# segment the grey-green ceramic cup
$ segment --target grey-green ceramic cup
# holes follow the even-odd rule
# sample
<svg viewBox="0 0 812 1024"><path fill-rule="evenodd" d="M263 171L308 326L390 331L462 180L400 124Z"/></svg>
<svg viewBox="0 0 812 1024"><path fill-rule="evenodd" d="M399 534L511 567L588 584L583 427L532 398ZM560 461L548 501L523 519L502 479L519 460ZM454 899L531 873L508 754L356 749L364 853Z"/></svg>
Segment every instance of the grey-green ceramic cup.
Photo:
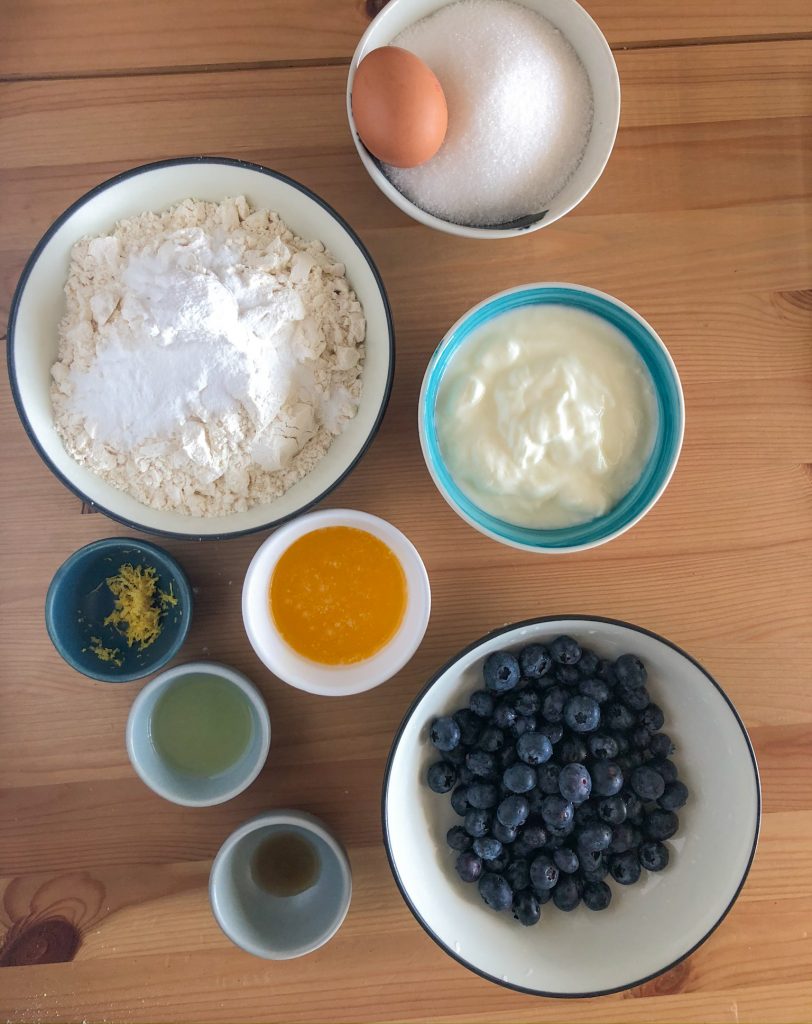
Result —
<svg viewBox="0 0 812 1024"><path fill-rule="evenodd" d="M352 889L351 867L343 847L322 822L308 813L294 810L278 810L265 813L243 824L226 839L215 858L210 874L209 893L213 914L224 933L234 943L255 956L275 960L292 959L314 951L330 940L342 925L349 908ZM286 897L273 896L257 884L252 875L251 864L257 848L275 832L295 832L312 844L319 860L319 873L313 886L297 895Z"/></svg>

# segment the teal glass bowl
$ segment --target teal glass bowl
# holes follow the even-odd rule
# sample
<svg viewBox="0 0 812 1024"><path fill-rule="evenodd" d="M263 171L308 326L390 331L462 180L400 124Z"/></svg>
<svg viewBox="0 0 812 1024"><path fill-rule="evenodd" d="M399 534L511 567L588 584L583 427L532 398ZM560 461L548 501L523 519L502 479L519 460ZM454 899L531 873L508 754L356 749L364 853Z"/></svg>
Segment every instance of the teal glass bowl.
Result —
<svg viewBox="0 0 812 1024"><path fill-rule="evenodd" d="M419 400L418 415L419 436L426 465L441 495L460 517L482 533L506 545L541 553L563 553L583 550L603 544L630 529L652 508L664 491L676 467L682 445L685 419L684 397L677 369L663 342L649 324L626 304L607 294L579 285L559 283L543 283L520 286L490 297L468 311L450 329L434 353L425 373ZM457 485L446 464L438 440L435 412L438 390L449 361L475 330L499 315L525 306L562 305L594 313L622 332L641 357L652 379L657 411L657 427L651 454L637 482L613 508L603 515L577 525L556 529L535 529L507 523L479 508Z"/></svg>
<svg viewBox="0 0 812 1024"><path fill-rule="evenodd" d="M191 586L180 564L161 548L148 542L127 538L110 538L92 542L73 553L57 570L48 589L45 604L45 621L49 636L57 651L66 662L83 675L99 681L114 683L134 681L158 670L177 654L184 642L191 622L193 600ZM104 620L113 609L115 599L106 584L107 578L117 574L121 565L128 563L155 568L158 590L173 593L178 603L168 608L161 621L161 632L155 641L142 651L135 645L129 647L113 626L104 626ZM102 647L117 650L121 665L102 660L90 649L96 637Z"/></svg>

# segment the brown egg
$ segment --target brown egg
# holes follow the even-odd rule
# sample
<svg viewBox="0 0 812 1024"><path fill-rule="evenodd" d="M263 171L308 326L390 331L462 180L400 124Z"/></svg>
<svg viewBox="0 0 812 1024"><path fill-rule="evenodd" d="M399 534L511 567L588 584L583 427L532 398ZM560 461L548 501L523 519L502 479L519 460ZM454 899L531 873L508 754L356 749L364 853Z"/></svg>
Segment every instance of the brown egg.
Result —
<svg viewBox="0 0 812 1024"><path fill-rule="evenodd" d="M370 152L384 162L397 167L414 167L429 160L442 145L447 130L447 104L441 85L431 69L413 53L399 47L387 46L372 50L358 65L353 84L351 102L356 128L362 141Z"/></svg>

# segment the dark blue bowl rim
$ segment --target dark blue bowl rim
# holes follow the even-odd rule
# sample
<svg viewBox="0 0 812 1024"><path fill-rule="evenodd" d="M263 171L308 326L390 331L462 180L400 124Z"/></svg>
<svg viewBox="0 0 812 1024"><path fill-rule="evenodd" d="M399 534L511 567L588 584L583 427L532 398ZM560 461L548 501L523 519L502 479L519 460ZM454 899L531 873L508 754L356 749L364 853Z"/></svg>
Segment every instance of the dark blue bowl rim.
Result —
<svg viewBox="0 0 812 1024"><path fill-rule="evenodd" d="M389 866L396 884L404 901L418 923L432 940L447 954L468 970L487 981L524 994L548 998L591 998L619 993L644 984L671 970L692 955L716 930L731 910L742 891L753 863L759 838L762 812L761 782L755 753L746 728L733 703L723 688L699 662L678 645L652 630L625 621L602 616L558 614L521 620L496 629L480 637L459 651L434 674L413 700L403 717L392 742L384 771L381 799L381 816L384 845ZM754 832L750 853L739 883L729 902L710 929L688 950L658 970L627 984L588 992L550 992L533 989L505 981L472 965L443 942L422 917L412 902L399 875L392 852L386 813L387 794L394 757L406 726L424 697L442 675L455 665L459 660L479 646L515 629L559 621L567 619L586 623L597 622L623 627L655 639L676 651L696 667L723 698L739 726L750 756L756 789L756 815Z"/></svg>
<svg viewBox="0 0 812 1024"><path fill-rule="evenodd" d="M394 324L390 304L381 274L361 238L343 217L314 191L289 176L254 162L225 157L200 155L167 159L138 165L101 182L74 201L51 225L37 244L25 264L12 298L9 314L6 343L8 372L13 400L23 426L34 448L44 463L63 485L84 502L126 527L154 536L186 540L219 540L236 538L275 528L291 520L319 503L346 479L370 447L380 428L391 396L395 366L395 341ZM338 477L316 497L289 514L249 528L213 534L184 533L145 526L118 514L89 498L58 469L41 446L27 416L18 386L15 359L15 330L19 306L30 275L42 252L58 229L80 208L99 194L121 182L150 171L169 167L211 163L256 171L281 181L307 196L328 213L347 233L367 263L380 293L386 318L389 347L389 365L387 378L379 410L366 439L355 457Z"/></svg>
<svg viewBox="0 0 812 1024"><path fill-rule="evenodd" d="M86 677L100 682L117 684L133 682L160 670L174 657L178 654L186 639L191 624L194 600L192 588L185 571L176 559L161 547L150 542L136 538L117 537L96 540L82 546L65 559L53 575L47 591L44 606L45 625L50 640L60 657L77 672ZM64 648L53 625L53 611L56 589L66 574L76 562L87 555L118 549L124 547L141 549L153 556L157 562L165 564L171 571L176 581L187 611L178 627L174 640L163 656L142 670L117 674L107 674L102 670L92 671L72 658Z"/></svg>

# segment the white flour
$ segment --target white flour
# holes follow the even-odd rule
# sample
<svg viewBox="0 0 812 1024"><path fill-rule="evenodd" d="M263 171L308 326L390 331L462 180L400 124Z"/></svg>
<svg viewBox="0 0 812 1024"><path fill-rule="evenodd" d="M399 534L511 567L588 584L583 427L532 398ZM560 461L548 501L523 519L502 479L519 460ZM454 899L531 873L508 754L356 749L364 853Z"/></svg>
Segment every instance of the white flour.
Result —
<svg viewBox="0 0 812 1024"><path fill-rule="evenodd" d="M212 516L237 512L279 496L312 469L357 409L360 396L365 319L343 269L319 242L296 238L274 212L252 211L243 196L218 204L189 200L163 213L145 213L118 223L111 235L81 240L73 248L66 290L67 312L60 326L59 357L52 369L52 398L57 429L69 454L98 475L148 505L192 515Z"/></svg>

